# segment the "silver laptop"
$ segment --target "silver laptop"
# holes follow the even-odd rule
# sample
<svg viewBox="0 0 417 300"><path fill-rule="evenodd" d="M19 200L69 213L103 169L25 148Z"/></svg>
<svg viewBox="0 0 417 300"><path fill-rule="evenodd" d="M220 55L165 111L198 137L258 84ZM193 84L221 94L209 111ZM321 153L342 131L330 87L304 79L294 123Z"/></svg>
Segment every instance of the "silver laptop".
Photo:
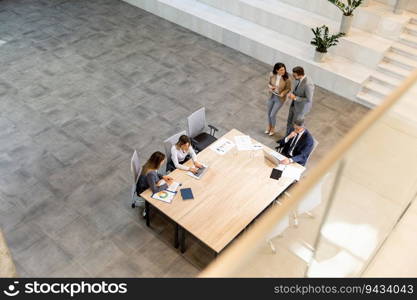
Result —
<svg viewBox="0 0 417 300"><path fill-rule="evenodd" d="M278 159L278 155L275 155L275 153L274 152L270 152L270 151L264 149L263 151L264 155L265 158L270 161L276 166L278 166L280 160ZM278 153L276 153L276 154L280 154Z"/></svg>
<svg viewBox="0 0 417 300"><path fill-rule="evenodd" d="M199 178L199 179L203 177L206 172L208 168L206 167L202 167L201 169L200 167L194 175Z"/></svg>
<svg viewBox="0 0 417 300"><path fill-rule="evenodd" d="M206 172L208 168L209 167L201 167L203 168L199 168L195 174L190 171L191 172L187 172L187 176L188 175L196 179L201 179L204 175Z"/></svg>

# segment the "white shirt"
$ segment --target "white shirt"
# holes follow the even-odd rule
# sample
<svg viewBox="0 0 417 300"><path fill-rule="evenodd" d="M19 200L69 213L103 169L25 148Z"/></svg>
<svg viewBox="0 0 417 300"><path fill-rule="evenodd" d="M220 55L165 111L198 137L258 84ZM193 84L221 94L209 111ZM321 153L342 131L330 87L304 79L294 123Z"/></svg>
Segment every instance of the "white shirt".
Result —
<svg viewBox="0 0 417 300"><path fill-rule="evenodd" d="M302 135L305 131L305 129L302 129L304 130L300 133L298 135L295 141L290 150L290 151L289 155L292 156L293 156L293 150L298 142ZM288 138L287 136L285 139L285 143L287 143L289 139Z"/></svg>
<svg viewBox="0 0 417 300"><path fill-rule="evenodd" d="M304 75L299 81L300 85L301 83L306 77L306 75Z"/></svg>
<svg viewBox="0 0 417 300"><path fill-rule="evenodd" d="M196 160L196 154L191 145L186 153L181 149L177 149L176 145L173 145L171 149L171 158L174 164L177 169L186 170L186 171L190 170L190 167L188 167L179 163L180 162L184 161L187 155L190 155L194 163Z"/></svg>
<svg viewBox="0 0 417 300"><path fill-rule="evenodd" d="M281 76L277 74L276 76L276 80L275 85L276 86L278 87L281 77Z"/></svg>

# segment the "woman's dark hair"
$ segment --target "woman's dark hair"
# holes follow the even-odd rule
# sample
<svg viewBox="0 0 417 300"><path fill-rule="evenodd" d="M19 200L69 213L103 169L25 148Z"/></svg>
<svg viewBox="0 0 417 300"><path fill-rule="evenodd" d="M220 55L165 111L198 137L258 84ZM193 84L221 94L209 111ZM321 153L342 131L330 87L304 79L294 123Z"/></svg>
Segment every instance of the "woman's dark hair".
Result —
<svg viewBox="0 0 417 300"><path fill-rule="evenodd" d="M285 72L283 76L281 77L285 80L287 80L289 77L285 64L279 62L274 65L273 71L272 71L274 75L277 75L278 74L278 70L283 67L285 70Z"/></svg>
<svg viewBox="0 0 417 300"><path fill-rule="evenodd" d="M146 175L150 169L154 169L152 170L158 169L161 163L165 158L165 154L159 151L155 151L144 165L141 172L141 175Z"/></svg>
<svg viewBox="0 0 417 300"><path fill-rule="evenodd" d="M181 135L177 143L176 144L177 147L181 147L183 145L188 143L191 144L191 142L190 138L186 135Z"/></svg>
<svg viewBox="0 0 417 300"><path fill-rule="evenodd" d="M295 73L300 76L304 76L305 74L304 69L302 67L298 66L296 67L294 67L292 71L294 72L292 73Z"/></svg>

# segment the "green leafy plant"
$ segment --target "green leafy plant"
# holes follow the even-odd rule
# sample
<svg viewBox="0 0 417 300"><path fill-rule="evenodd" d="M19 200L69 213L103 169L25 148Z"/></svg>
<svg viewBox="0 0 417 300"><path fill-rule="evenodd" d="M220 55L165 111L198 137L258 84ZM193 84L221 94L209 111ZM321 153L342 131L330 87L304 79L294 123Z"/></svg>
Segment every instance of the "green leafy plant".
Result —
<svg viewBox="0 0 417 300"><path fill-rule="evenodd" d="M346 17L347 16L351 16L353 15L353 11L362 4L363 0L347 0L347 3L345 3L339 0L327 0L330 2L340 9Z"/></svg>
<svg viewBox="0 0 417 300"><path fill-rule="evenodd" d="M339 32L338 34L334 34L330 35L329 32L329 28L325 25L320 26L322 27L317 27L311 29L314 34L314 37L311 42L312 45L316 46L316 51L323 53L327 53L327 49L338 44L339 40L339 38L345 35L344 33Z"/></svg>

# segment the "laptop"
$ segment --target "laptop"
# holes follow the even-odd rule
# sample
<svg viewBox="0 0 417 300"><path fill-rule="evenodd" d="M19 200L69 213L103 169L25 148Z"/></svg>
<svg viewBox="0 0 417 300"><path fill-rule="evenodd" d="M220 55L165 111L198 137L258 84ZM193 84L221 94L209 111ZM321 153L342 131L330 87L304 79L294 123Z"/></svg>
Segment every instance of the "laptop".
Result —
<svg viewBox="0 0 417 300"><path fill-rule="evenodd" d="M285 156L277 152L273 151L269 151L264 149L263 151L264 155L265 158L270 161L276 166L278 166L280 161L281 160L285 159Z"/></svg>
<svg viewBox="0 0 417 300"><path fill-rule="evenodd" d="M202 168L199 168L195 174L191 172L187 172L188 175L196 179L201 179L204 175L206 172L208 168L207 166L203 166Z"/></svg>

